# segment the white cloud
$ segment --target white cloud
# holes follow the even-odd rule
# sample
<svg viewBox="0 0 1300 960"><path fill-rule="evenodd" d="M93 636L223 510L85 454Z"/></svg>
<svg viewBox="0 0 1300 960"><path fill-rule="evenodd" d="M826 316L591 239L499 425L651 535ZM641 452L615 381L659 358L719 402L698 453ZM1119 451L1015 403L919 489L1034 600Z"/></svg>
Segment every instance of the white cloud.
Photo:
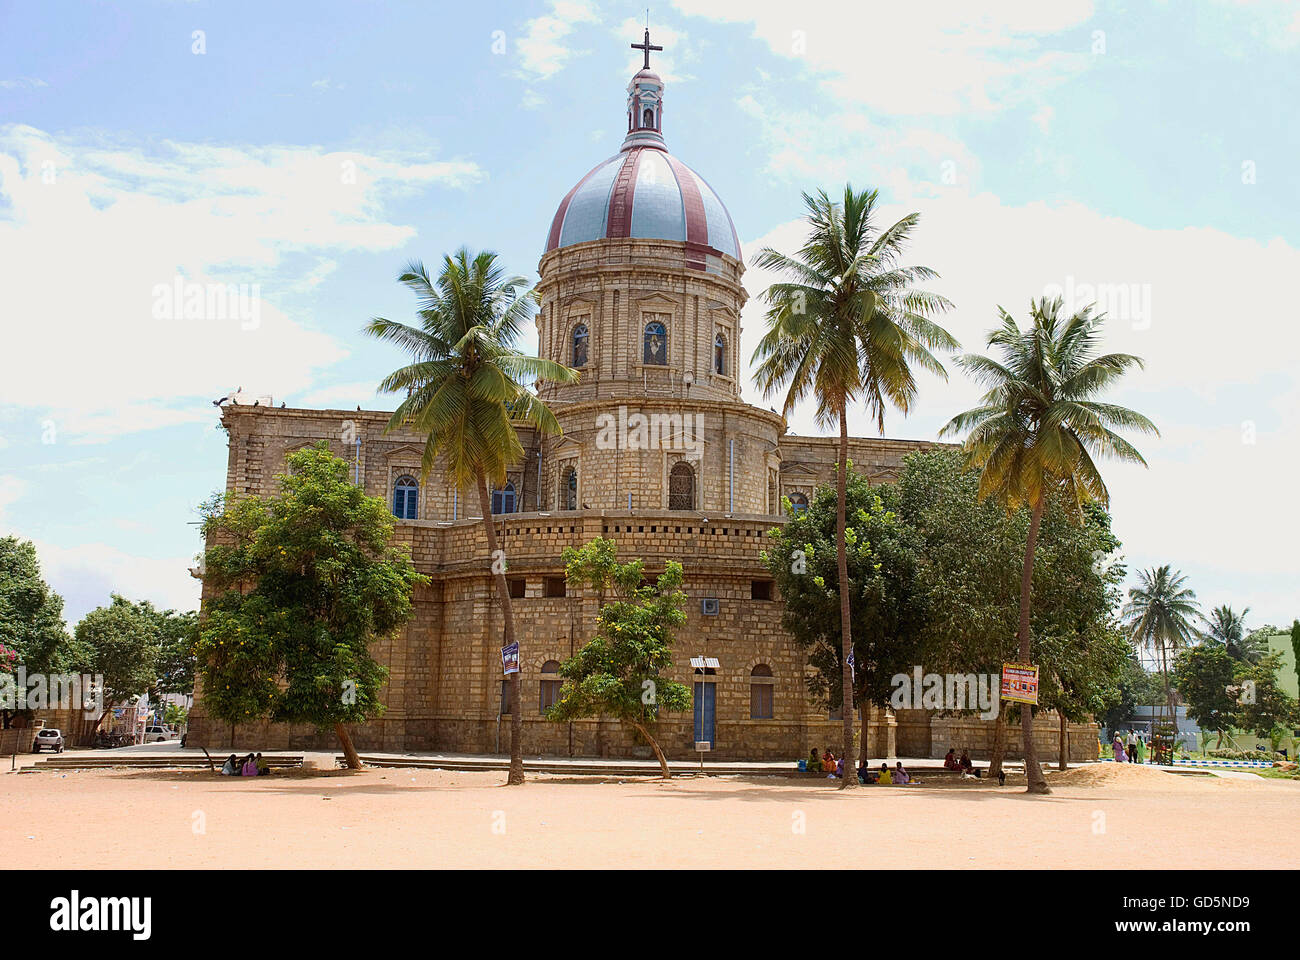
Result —
<svg viewBox="0 0 1300 960"><path fill-rule="evenodd" d="M544 80L563 69L573 57L582 53L569 45L568 40L577 23L598 21L599 17L594 5L583 0L551 0L549 14L528 21L525 25L525 33L516 42L521 70L526 78Z"/></svg>
<svg viewBox="0 0 1300 960"><path fill-rule="evenodd" d="M38 78L23 77L19 78L7 79L0 80L0 89L30 89L48 87L48 82Z"/></svg>
<svg viewBox="0 0 1300 960"><path fill-rule="evenodd" d="M0 475L0 522L6 522L8 508L22 496L25 490L25 484L19 477L11 475Z"/></svg>
<svg viewBox="0 0 1300 960"><path fill-rule="evenodd" d="M415 230L385 220L385 201L394 194L437 184L456 187L482 180L483 171L471 161L432 161L303 147L248 147L167 142L149 146L51 134L21 125L0 126L0 261L7 267L3 309L8 318L5 347L0 359L0 403L38 409L56 424L61 440L100 440L135 430L210 418L207 401L238 382L259 393L291 393L308 388L318 370L346 356L344 345L297 318L292 300L327 276L339 251L392 249L410 239ZM210 292L230 284L245 285L247 312L200 310L201 319L158 319L158 297L178 280ZM316 254L286 262L286 253Z"/></svg>
<svg viewBox="0 0 1300 960"><path fill-rule="evenodd" d="M1086 23L1094 13L1093 0L998 0L933 0L924 4L865 4L857 0L821 0L792 4L779 0L674 0L675 8L685 14L725 22L752 23L755 37L765 42L774 54L801 61L836 97L885 113L927 115L997 110L1025 99L1038 97L1044 89L1087 68L1090 52L1079 42L1053 48L1047 41L1054 35Z"/></svg>
<svg viewBox="0 0 1300 960"><path fill-rule="evenodd" d="M109 603L111 593L118 593L131 600L149 600L159 607L190 610L199 608L200 582L189 575L188 569L194 562L194 556L149 557L130 554L110 545L96 542L67 547L34 541L44 579L65 601L65 618L70 629L91 609ZM200 551L196 541L195 555Z"/></svg>

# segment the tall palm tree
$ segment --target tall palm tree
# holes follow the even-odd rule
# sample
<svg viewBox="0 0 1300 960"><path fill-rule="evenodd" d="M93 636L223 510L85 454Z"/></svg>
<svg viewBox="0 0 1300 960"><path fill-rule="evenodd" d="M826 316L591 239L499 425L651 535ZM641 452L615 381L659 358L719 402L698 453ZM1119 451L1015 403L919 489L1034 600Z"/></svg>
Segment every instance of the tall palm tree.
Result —
<svg viewBox="0 0 1300 960"><path fill-rule="evenodd" d="M411 355L411 363L394 371L380 383L380 392L406 394L389 421L386 432L408 427L426 435L421 478L426 479L440 456L456 489L473 485L478 491L495 588L503 619L504 646L516 642L514 619L502 555L498 551L489 486L505 483L507 467L520 462L525 455L515 427L528 424L546 435L561 432L553 413L524 385L542 380L575 382L579 373L560 364L521 353L513 347L536 302L523 277L506 276L493 252L472 253L463 247L444 259L436 281L431 280L422 262L412 261L398 279L418 297L418 327L376 317L364 328L369 335L396 344ZM511 717L509 784L523 783L521 748L522 716L518 673L512 673L509 682Z"/></svg>
<svg viewBox="0 0 1300 960"><path fill-rule="evenodd" d="M1074 509L1091 500L1107 507L1110 497L1094 460L1098 455L1146 465L1139 451L1110 428L1119 427L1159 435L1151 421L1132 410L1095 399L1132 367L1142 367L1140 358L1126 354L1098 354L1101 315L1093 315L1091 305L1066 316L1061 298L1031 301L1031 324L1022 332L1014 318L999 306L1001 324L988 335L987 345L998 352L1000 361L981 355L964 355L957 362L987 389L978 406L955 416L941 431L941 436L969 431L964 444L971 462L981 468L979 498L993 496L1012 510L1024 507L1031 511L1021 580L1018 636L1020 661L1028 663L1031 657L1030 619L1033 561L1041 520L1049 497L1055 496ZM1025 763L1029 793L1049 793L1032 740L1032 709L1021 708Z"/></svg>
<svg viewBox="0 0 1300 960"><path fill-rule="evenodd" d="M960 345L930 317L952 307L945 298L912 287L938 275L927 267L901 265L900 258L920 215L913 212L881 231L874 221L877 191L856 191L847 183L841 201L834 201L823 191L803 195L808 233L803 247L793 257L765 247L755 257L756 264L790 279L770 285L766 292L768 330L755 350L756 380L766 397L786 388L783 412L787 417L799 402L810 397L816 402L816 423L825 430L838 424L837 501L837 546L841 623L842 709L845 774L841 787L857 786L851 772L853 753L850 600L845 534L845 510L848 457L847 415L850 405L863 401L883 434L886 407L891 404L906 414L918 392L912 366L947 377L943 367L930 351L935 348L957 349Z"/></svg>
<svg viewBox="0 0 1300 960"><path fill-rule="evenodd" d="M1206 644L1223 648L1233 658L1248 664L1256 664L1265 653L1265 648L1258 634L1246 634L1245 620L1251 609L1247 607L1237 614L1228 604L1211 609L1210 617L1201 617L1207 628L1200 633Z"/></svg>
<svg viewBox="0 0 1300 960"><path fill-rule="evenodd" d="M1192 644L1198 635L1192 621L1201 614L1193 591L1185 586L1187 577L1167 565L1138 572L1138 585L1128 591L1129 601L1121 612L1135 646L1152 650L1158 656L1170 721L1173 725L1173 738L1177 739L1177 720L1168 670L1173 655Z"/></svg>

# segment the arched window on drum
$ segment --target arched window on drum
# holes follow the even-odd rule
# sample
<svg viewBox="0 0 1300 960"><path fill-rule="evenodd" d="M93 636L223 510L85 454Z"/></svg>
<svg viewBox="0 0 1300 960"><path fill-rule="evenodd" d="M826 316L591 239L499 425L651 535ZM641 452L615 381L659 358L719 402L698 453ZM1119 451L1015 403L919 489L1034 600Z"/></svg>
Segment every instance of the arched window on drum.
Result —
<svg viewBox="0 0 1300 960"><path fill-rule="evenodd" d="M589 354L589 332L586 324L579 324L573 329L571 347L571 366L578 369L587 365Z"/></svg>
<svg viewBox="0 0 1300 960"><path fill-rule="evenodd" d="M667 331L665 325L658 321L652 321L644 327L643 350L643 363L649 365L667 365L668 343Z"/></svg>
<svg viewBox="0 0 1300 960"><path fill-rule="evenodd" d="M419 489L417 481L411 476L403 475L395 481L393 491L393 502L392 507L394 516L400 519L414 520L418 518L418 499Z"/></svg>
<svg viewBox="0 0 1300 960"><path fill-rule="evenodd" d="M695 475L691 465L684 461L679 461L672 468L669 475L669 510L687 511L695 509Z"/></svg>

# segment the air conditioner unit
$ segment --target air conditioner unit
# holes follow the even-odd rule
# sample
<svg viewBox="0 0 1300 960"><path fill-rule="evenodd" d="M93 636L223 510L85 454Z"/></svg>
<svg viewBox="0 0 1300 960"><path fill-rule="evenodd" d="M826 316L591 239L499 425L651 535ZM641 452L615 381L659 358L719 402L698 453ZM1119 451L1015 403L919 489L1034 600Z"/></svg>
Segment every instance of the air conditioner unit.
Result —
<svg viewBox="0 0 1300 960"><path fill-rule="evenodd" d="M717 616L719 612L719 600L716 598L705 598L701 600L701 614L707 616Z"/></svg>

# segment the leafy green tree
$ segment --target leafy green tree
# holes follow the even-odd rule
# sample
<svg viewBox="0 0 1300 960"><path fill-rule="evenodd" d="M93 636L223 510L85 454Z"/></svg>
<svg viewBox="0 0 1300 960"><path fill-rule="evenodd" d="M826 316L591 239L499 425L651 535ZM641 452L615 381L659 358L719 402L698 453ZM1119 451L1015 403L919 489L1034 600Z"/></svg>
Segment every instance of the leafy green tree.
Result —
<svg viewBox="0 0 1300 960"><path fill-rule="evenodd" d="M1298 683L1300 683L1300 619L1295 619L1290 630L1290 638L1293 650L1293 661Z"/></svg>
<svg viewBox="0 0 1300 960"><path fill-rule="evenodd" d="M851 472L845 486L847 526L844 531L851 598L853 657L853 699L845 713L862 706L859 762L868 759L869 705L889 706L894 676L911 674L914 666L925 664L921 641L926 634L930 603L923 569L922 538L899 514L897 490L891 485L873 487L862 475ZM840 655L841 609L837 562L838 490L825 484L817 489L808 508L771 533L764 557L784 602L782 627L806 653L814 672L808 678L810 694L834 707L844 707L842 659Z"/></svg>
<svg viewBox="0 0 1300 960"><path fill-rule="evenodd" d="M1239 615L1226 604L1212 609L1209 617L1201 617L1207 628L1201 632L1205 642L1225 649L1232 658L1247 663L1257 663L1266 651L1267 643L1258 630L1246 635L1245 620L1251 609L1245 607Z"/></svg>
<svg viewBox="0 0 1300 960"><path fill-rule="evenodd" d="M1113 737L1121 724L1135 715L1137 706L1149 706L1164 702L1164 693L1160 677L1146 671L1137 656L1133 654L1130 647L1121 669L1117 685L1117 696L1100 715L1108 737Z"/></svg>
<svg viewBox="0 0 1300 960"><path fill-rule="evenodd" d="M661 712L681 712L691 708L690 688L663 675L672 668L672 636L686 621L682 565L670 560L652 585L646 582L643 560L619 563L613 541L599 537L579 549L566 548L562 554L570 586L595 590L602 605L598 611L596 635L562 665L559 672L564 681L556 701L546 712L547 719L558 722L605 715L629 725L651 746L666 780L672 774L652 731Z"/></svg>
<svg viewBox="0 0 1300 960"><path fill-rule="evenodd" d="M114 707L147 692L157 679L156 665L158 650L158 637L156 624L133 603L114 593L110 605L91 610L76 626L76 639L88 656L88 672L101 677L104 709L95 726L96 733Z"/></svg>
<svg viewBox="0 0 1300 960"><path fill-rule="evenodd" d="M0 538L0 643L16 653L18 661L33 673L65 673L74 671L84 665L84 651L79 650L67 630L63 617L63 600L42 578L36 551L33 543L10 536Z"/></svg>
<svg viewBox="0 0 1300 960"><path fill-rule="evenodd" d="M1178 653L1194 644L1197 633L1191 622L1200 615L1194 591L1187 587L1185 575L1166 565L1138 572L1138 586L1129 589L1129 600L1122 610L1133 643L1140 649L1153 650L1158 658L1173 741L1177 741L1177 719L1173 688L1169 679L1169 667Z"/></svg>
<svg viewBox="0 0 1300 960"><path fill-rule="evenodd" d="M507 468L522 461L524 453L516 427L527 424L545 435L561 432L554 415L525 385L545 380L564 383L577 381L578 372L555 362L525 355L514 347L536 302L523 277L507 277L492 252L471 253L463 248L445 259L435 282L421 263L413 261L398 279L418 296L419 327L375 317L365 329L369 335L396 345L411 355L411 363L393 372L380 383L380 391L405 395L388 424L388 430L413 429L426 436L421 479L426 479L440 457L445 462L448 478L458 489L474 486L479 494L490 565L502 614L504 646L516 643L513 609L506 578L507 563L497 544L489 487L505 483ZM511 674L509 688L512 703L509 784L518 784L524 781L521 751L522 722L518 674Z"/></svg>
<svg viewBox="0 0 1300 960"><path fill-rule="evenodd" d="M1021 574L1017 655L1026 663L1031 657L1031 597L1035 550L1043 514L1053 494L1068 508L1092 501L1107 507L1110 497L1093 457L1098 455L1146 465L1138 450L1111 428L1126 428L1145 433L1158 433L1149 419L1133 410L1095 399L1141 360L1129 354L1097 354L1101 319L1088 306L1066 317L1061 298L1032 301L1030 329L1022 332L1012 316L1000 308L1001 323L986 340L1002 359L966 354L957 362L988 389L978 406L955 416L940 433L952 435L968 430L965 447L972 463L981 469L980 495L1001 501L1009 510L1025 506L1031 513ZM1031 793L1050 793L1037 759L1032 738L1032 712L1021 710L1026 773Z"/></svg>
<svg viewBox="0 0 1300 960"><path fill-rule="evenodd" d="M1218 734L1217 746L1222 746L1224 735L1236 724L1238 709L1236 680L1239 665L1224 646L1207 642L1182 651L1174 661L1174 682L1180 696L1186 705L1188 713L1202 729Z"/></svg>
<svg viewBox="0 0 1300 960"><path fill-rule="evenodd" d="M929 608L926 635L920 640L929 666L937 672L999 674L1003 663L1017 656L1018 586L1030 515L1024 508L1009 513L992 498L979 498L980 471L967 468L964 453L947 448L908 455L897 483L901 517L921 535ZM1044 510L1035 558L1035 600L1032 612L1033 660L1039 664L1041 705L1063 711L1067 719L1082 720L1101 713L1119 693L1119 683L1128 648L1116 631L1113 614L1125 568L1112 559L1121 546L1111 532L1109 515L1096 503L1086 504L1077 516L1054 497ZM1005 748L1005 719L1019 708L1006 703L996 717L990 772L999 773Z"/></svg>
<svg viewBox="0 0 1300 960"><path fill-rule="evenodd" d="M900 260L920 217L913 212L882 231L874 221L877 191L856 191L846 183L841 202L833 201L824 191L803 195L809 232L803 247L793 257L765 247L754 258L759 266L789 278L766 289L768 330L755 350L757 384L766 396L785 390L783 413L788 416L803 399L814 399L817 423L823 429L839 426L837 469L837 572L840 609L840 661L846 664L853 649L845 490L848 480L848 410L863 401L883 433L886 408L892 404L906 415L918 393L913 367L947 376L931 349L958 349L959 343L931 318L952 306L945 298L914 287L937 276L929 267L904 265ZM843 756L853 755L852 710L843 710ZM841 702L853 702L850 673L841 666ZM844 776L841 787L856 787L856 777Z"/></svg>
<svg viewBox="0 0 1300 960"><path fill-rule="evenodd" d="M158 643L156 658L157 680L153 690L157 694L192 694L194 690L196 658L195 648L199 638L199 615L194 611L159 610L148 601L142 601L135 604L140 613L153 623Z"/></svg>
<svg viewBox="0 0 1300 960"><path fill-rule="evenodd" d="M205 581L216 591L207 608L196 650L206 709L215 717L234 723L268 718L275 722L301 722L336 731L351 769L362 766L345 724L362 722L382 714L380 695L387 671L370 656L372 643L397 631L411 617L413 589L429 579L415 571L406 548L392 544L395 520L383 499L366 496L350 479L350 466L323 443L289 454L287 474L277 478L280 492L269 498L233 494L216 502L204 516L203 530L209 545L205 555Z"/></svg>
<svg viewBox="0 0 1300 960"><path fill-rule="evenodd" d="M1239 668L1236 679L1244 688L1239 698L1241 705L1238 721L1239 726L1262 737L1274 738L1276 729L1291 726L1300 721L1300 712L1297 708L1297 701L1278 685L1277 672L1281 665L1281 654L1273 653L1261 658L1257 664L1242 664Z"/></svg>

